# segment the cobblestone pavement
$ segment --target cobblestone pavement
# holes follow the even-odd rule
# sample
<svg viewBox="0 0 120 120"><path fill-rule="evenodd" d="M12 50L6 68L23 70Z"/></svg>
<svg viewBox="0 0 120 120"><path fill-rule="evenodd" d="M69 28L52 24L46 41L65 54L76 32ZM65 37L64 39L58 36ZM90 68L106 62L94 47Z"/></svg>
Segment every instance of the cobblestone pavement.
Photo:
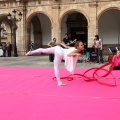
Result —
<svg viewBox="0 0 120 120"><path fill-rule="evenodd" d="M29 67L33 68L31 67L36 68L52 68L53 66L53 62L49 62L49 56L47 55L41 55L39 56L27 56L11 57L0 57L0 67L25 67L25 68ZM91 62L78 62L76 66L78 68L85 68L98 67L102 65L104 64L102 64ZM64 62L61 62L61 66L59 67L64 68Z"/></svg>

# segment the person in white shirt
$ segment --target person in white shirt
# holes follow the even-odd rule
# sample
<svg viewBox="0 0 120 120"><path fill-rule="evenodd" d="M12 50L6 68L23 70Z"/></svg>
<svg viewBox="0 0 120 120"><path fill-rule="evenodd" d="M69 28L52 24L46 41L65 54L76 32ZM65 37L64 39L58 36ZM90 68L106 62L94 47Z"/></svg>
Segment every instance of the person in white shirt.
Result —
<svg viewBox="0 0 120 120"><path fill-rule="evenodd" d="M83 55L79 53L83 50L84 50L84 46L82 41L78 41L77 43L76 41L75 47L66 46L64 43L57 43L56 42L57 46L48 48L41 48L31 51L30 51L25 55L29 56L35 54L39 54L43 53L48 54L54 54L55 58L54 59L54 70L55 76L57 80L59 86L64 86L68 84L62 82L60 78L60 75L59 70L60 64L62 60L65 60L65 68L72 74L74 73L75 67L79 56L83 57L81 56Z"/></svg>
<svg viewBox="0 0 120 120"><path fill-rule="evenodd" d="M97 63L99 63L103 62L102 53L102 40L98 38L100 37L97 35L95 35L94 42L93 41L93 46L95 49L95 51L97 55Z"/></svg>

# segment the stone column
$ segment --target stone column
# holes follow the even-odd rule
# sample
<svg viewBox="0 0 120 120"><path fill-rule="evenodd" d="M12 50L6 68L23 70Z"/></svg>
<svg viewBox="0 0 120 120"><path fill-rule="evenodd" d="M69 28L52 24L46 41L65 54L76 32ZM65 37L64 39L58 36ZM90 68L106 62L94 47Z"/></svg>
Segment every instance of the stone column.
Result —
<svg viewBox="0 0 120 120"><path fill-rule="evenodd" d="M26 41L27 38L26 33L27 35L26 22L26 9L27 11L26 6L26 1L23 1L23 6L17 9L18 14L20 12L22 12L23 15L21 21L20 21L17 23L18 27L17 31L15 32L17 33L16 40L17 46L18 56L21 55L19 56L24 55L25 55L27 51L26 43L27 39Z"/></svg>
<svg viewBox="0 0 120 120"><path fill-rule="evenodd" d="M52 13L55 13L52 15L53 19L52 17L53 21L51 30L52 32L52 39L55 38L57 39L57 41L61 42L61 27L59 23L59 16L60 8L59 4L57 5L53 5L52 8Z"/></svg>
<svg viewBox="0 0 120 120"><path fill-rule="evenodd" d="M18 57L20 55L24 55L25 54L24 43L24 37L25 39L24 34L24 30L23 26L24 28L23 21L24 20L19 21L18 26L17 24L18 28L16 31L16 44L18 53Z"/></svg>
<svg viewBox="0 0 120 120"><path fill-rule="evenodd" d="M97 3L95 2L96 3L91 3L89 4L90 10L89 9L90 13L90 22L88 26L88 47L92 47L93 41L95 35L98 34L98 29L97 25L98 27L97 22L98 24L97 19Z"/></svg>
<svg viewBox="0 0 120 120"><path fill-rule="evenodd" d="M30 38L30 32L31 34L30 30L31 31L30 25L27 29L26 42L26 50L29 51Z"/></svg>

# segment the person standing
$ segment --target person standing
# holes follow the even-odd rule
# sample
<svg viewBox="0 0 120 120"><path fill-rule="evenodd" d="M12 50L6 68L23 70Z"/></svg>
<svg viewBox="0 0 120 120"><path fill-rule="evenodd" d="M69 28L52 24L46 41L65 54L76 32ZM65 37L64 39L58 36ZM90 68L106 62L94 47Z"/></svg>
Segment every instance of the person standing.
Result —
<svg viewBox="0 0 120 120"><path fill-rule="evenodd" d="M9 46L9 42L7 42L6 45L6 56L8 57Z"/></svg>
<svg viewBox="0 0 120 120"><path fill-rule="evenodd" d="M71 43L71 41L68 35L68 33L66 33L64 38L63 39L63 43L67 45L68 47Z"/></svg>
<svg viewBox="0 0 120 120"><path fill-rule="evenodd" d="M113 70L120 70L120 50L118 50L116 55L113 56L112 61L114 63L114 67Z"/></svg>
<svg viewBox="0 0 120 120"><path fill-rule="evenodd" d="M11 57L12 45L12 43L11 45L9 41L6 45L7 56L10 57Z"/></svg>
<svg viewBox="0 0 120 120"><path fill-rule="evenodd" d="M52 38L54 39L47 44L49 47L53 47L56 46L56 38ZM49 61L52 62L53 62L54 58L54 54L50 54L49 57Z"/></svg>
<svg viewBox="0 0 120 120"><path fill-rule="evenodd" d="M3 50L1 44L0 46L0 57L4 56L3 55Z"/></svg>
<svg viewBox="0 0 120 120"><path fill-rule="evenodd" d="M31 40L30 43L29 48L30 46L29 50L32 51L34 50L34 44Z"/></svg>
<svg viewBox="0 0 120 120"><path fill-rule="evenodd" d="M8 46L8 57L11 57L12 45L9 41Z"/></svg>
<svg viewBox="0 0 120 120"><path fill-rule="evenodd" d="M64 38L63 39L63 43L67 45L68 46L74 47L75 43L76 43L77 39L73 40L70 39L68 35L68 33L66 33Z"/></svg>
<svg viewBox="0 0 120 120"><path fill-rule="evenodd" d="M47 44L49 47L53 47L56 46L56 38L52 38L54 39Z"/></svg>
<svg viewBox="0 0 120 120"><path fill-rule="evenodd" d="M98 38L100 37L97 35L96 34L94 40L93 44L93 48L94 48L97 55L97 63L103 63L102 52L102 40Z"/></svg>
<svg viewBox="0 0 120 120"><path fill-rule="evenodd" d="M2 46L3 53L3 57L6 57L6 43L3 43Z"/></svg>

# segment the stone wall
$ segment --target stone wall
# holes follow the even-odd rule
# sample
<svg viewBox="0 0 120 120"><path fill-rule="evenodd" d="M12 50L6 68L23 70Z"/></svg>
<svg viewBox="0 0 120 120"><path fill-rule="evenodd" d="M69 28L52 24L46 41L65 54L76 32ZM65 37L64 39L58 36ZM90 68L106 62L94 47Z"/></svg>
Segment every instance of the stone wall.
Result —
<svg viewBox="0 0 120 120"><path fill-rule="evenodd" d="M95 34L98 34L98 21L102 13L109 9L120 9L120 1L102 0L61 0L61 2L58 1L60 0L33 0L27 1L27 2L24 6L24 3L20 2L16 2L13 0L13 2L4 1L0 2L0 15L0 19L2 18L1 16L4 15L9 14L7 13L12 12L13 9L17 9L17 11L21 11L25 13L22 20L18 25L17 36L16 41L17 39L18 54L23 55L25 55L25 53L27 50L27 44L29 40L29 27L33 16L39 14L37 13L45 14L50 19L51 23L51 36L52 38L56 36L57 40L61 41L61 22L64 17L69 13L74 11L82 13L86 18L88 22L88 46L92 46L92 41ZM112 45L104 45L103 47L107 50L108 47ZM113 45L111 46L115 46L117 45ZM109 52L108 50L107 55ZM11 27L13 26L11 25L10 25ZM11 32L12 31L8 32L11 33Z"/></svg>

